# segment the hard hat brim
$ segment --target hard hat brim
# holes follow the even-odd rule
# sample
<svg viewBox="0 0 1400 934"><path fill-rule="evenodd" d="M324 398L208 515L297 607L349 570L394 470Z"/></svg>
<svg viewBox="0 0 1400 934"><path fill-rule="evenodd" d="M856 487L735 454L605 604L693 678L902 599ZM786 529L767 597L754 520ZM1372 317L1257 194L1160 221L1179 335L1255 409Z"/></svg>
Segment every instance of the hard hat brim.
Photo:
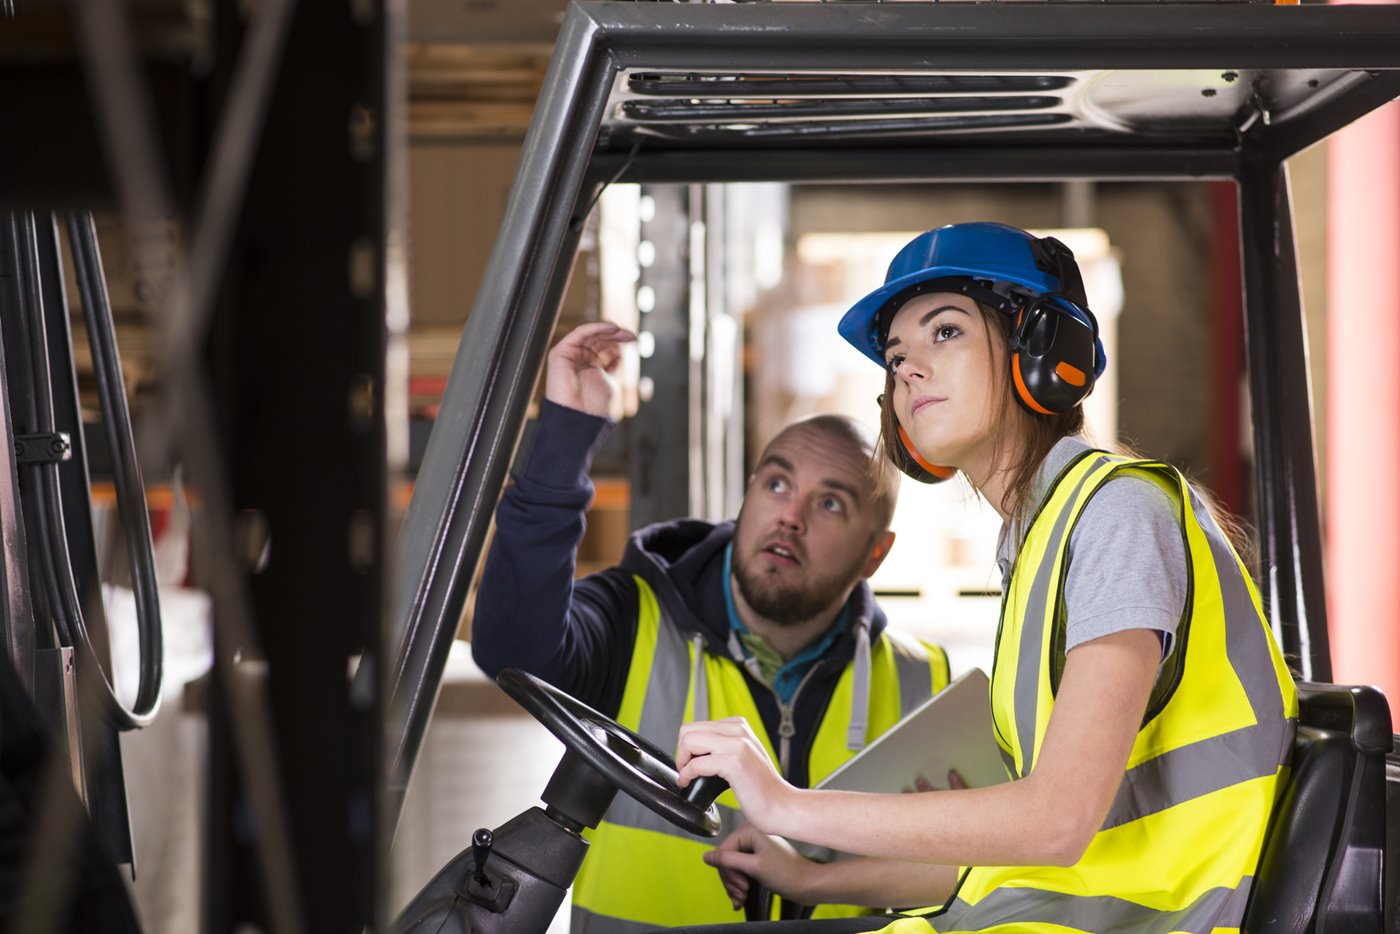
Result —
<svg viewBox="0 0 1400 934"><path fill-rule="evenodd" d="M932 280L949 278L987 280L987 271L955 266L937 266L910 273L888 282L857 301L843 316L838 325L838 333L861 353L882 367L885 362L879 334L879 319L881 312L903 293L922 283ZM1036 293L1043 292L1043 284L1025 281L1018 277L1007 277L1004 281L1013 282Z"/></svg>

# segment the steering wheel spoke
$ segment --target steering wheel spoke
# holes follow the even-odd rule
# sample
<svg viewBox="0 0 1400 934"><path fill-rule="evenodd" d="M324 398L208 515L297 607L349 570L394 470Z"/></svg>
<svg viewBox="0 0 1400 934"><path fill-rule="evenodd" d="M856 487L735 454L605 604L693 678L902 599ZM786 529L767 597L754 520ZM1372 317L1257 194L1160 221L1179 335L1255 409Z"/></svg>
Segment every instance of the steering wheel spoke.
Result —
<svg viewBox="0 0 1400 934"><path fill-rule="evenodd" d="M567 752L542 796L554 814L581 828L596 826L618 789L691 834L713 837L719 833L719 816L712 799L724 789L710 783L689 791L678 786L675 762L669 754L641 736L540 679L518 669L506 669L497 679L502 689L564 743Z"/></svg>

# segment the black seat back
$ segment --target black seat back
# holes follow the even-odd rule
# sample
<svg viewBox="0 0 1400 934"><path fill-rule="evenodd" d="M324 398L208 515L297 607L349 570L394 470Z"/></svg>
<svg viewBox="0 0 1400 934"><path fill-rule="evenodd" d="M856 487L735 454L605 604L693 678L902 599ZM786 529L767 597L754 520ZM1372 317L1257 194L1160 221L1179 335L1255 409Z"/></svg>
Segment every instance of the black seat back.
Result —
<svg viewBox="0 0 1400 934"><path fill-rule="evenodd" d="M1385 840L1385 756L1392 746L1391 719L1385 697L1376 688L1299 682L1299 722L1289 774L1270 826L1242 930L1248 934L1316 934L1383 930L1381 889Z"/></svg>

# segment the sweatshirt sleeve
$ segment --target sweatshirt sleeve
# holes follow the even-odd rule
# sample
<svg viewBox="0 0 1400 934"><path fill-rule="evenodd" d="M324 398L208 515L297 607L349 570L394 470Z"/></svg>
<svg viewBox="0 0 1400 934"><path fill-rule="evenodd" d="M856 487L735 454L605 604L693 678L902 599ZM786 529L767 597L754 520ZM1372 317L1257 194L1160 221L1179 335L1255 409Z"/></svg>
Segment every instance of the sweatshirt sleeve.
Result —
<svg viewBox="0 0 1400 934"><path fill-rule="evenodd" d="M584 513L594 493L588 474L594 455L612 427L611 421L544 401L530 451L496 510L496 528L478 591L472 625L473 659L492 679L506 667L522 668L611 715L618 673L628 666L635 622L636 588L627 574L612 568L575 583L576 552L585 528Z"/></svg>

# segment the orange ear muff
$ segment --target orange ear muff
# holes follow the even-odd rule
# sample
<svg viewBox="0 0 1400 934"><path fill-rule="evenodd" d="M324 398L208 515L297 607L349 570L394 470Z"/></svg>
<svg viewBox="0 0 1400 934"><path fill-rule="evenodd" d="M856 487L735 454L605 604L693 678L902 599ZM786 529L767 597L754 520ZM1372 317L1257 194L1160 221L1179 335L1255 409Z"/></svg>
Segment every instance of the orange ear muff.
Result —
<svg viewBox="0 0 1400 934"><path fill-rule="evenodd" d="M1027 386L1022 373L1021 362L1021 355L1018 351L1012 355L1012 371L1013 381L1019 401L1033 412L1045 415L1051 415L1056 414L1038 403Z"/></svg>
<svg viewBox="0 0 1400 934"><path fill-rule="evenodd" d="M1015 397L1026 410L1042 415L1053 415L1068 411L1081 403L1092 390L1096 374L1095 365L1098 358L1096 324L1052 303L1059 297L1053 292L1040 297L1020 310L1008 342L1011 374Z"/></svg>
<svg viewBox="0 0 1400 934"><path fill-rule="evenodd" d="M920 482L932 484L951 478L956 472L955 468L934 465L923 458L919 453L902 425L898 427L899 445L883 445L890 459L901 472ZM885 397L883 393L877 399L877 405L883 407ZM879 549L874 557L879 557Z"/></svg>
<svg viewBox="0 0 1400 934"><path fill-rule="evenodd" d="M891 457L902 472L916 480L926 483L934 483L949 479L956 473L954 468L932 464L920 455L904 428L900 425L898 432L900 443L900 448L891 448Z"/></svg>

